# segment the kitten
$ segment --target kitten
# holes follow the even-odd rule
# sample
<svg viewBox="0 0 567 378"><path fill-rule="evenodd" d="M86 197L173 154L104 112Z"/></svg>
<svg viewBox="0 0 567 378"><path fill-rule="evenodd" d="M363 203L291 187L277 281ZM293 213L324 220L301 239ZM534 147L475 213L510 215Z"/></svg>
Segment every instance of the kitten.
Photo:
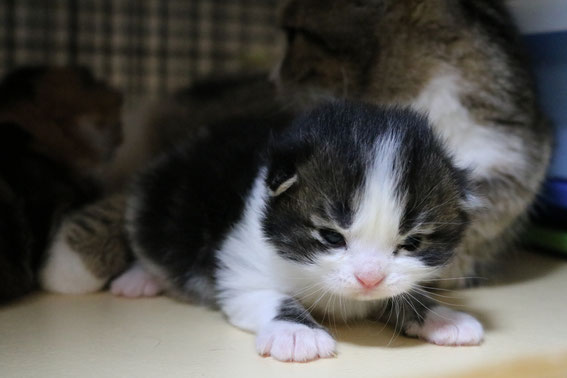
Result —
<svg viewBox="0 0 567 378"><path fill-rule="evenodd" d="M39 282L43 290L60 293L77 294L93 292L102 289L110 279L124 272L128 267L133 259L124 230L124 213L126 197L123 193L114 193L76 209L72 212L68 213L54 232L39 273Z"/></svg>
<svg viewBox="0 0 567 378"><path fill-rule="evenodd" d="M283 59L274 72L274 77L283 96L301 107L332 96L363 100L376 104L407 106L428 115L435 132L445 141L460 168L470 169L475 187L487 202L485 210L476 213L452 263L445 267L443 277L460 279L443 281L446 286L463 286L474 283L474 276L485 275L500 254L510 248L520 231L544 177L550 156L551 132L538 106L531 74L522 51L518 34L502 1L496 0L380 0L358 1L336 0L288 0L283 3L280 12L280 23L287 35L287 47Z"/></svg>
<svg viewBox="0 0 567 378"><path fill-rule="evenodd" d="M142 173L128 202L127 221L129 235L138 263L112 283L112 292L129 296L153 294L162 286L172 295L218 306L235 326L257 333L256 346L258 353L287 361L305 361L335 354L335 342L328 332L311 314L342 320L369 318L382 320L399 326L405 334L443 345L471 345L480 343L483 336L482 325L472 317L434 304L419 283L436 278L441 268L451 260L468 226L468 219L476 203L465 172L456 168L424 118L408 110L385 109L359 103L337 102L321 106L283 127L258 124L231 124L212 129L197 142L162 156Z"/></svg>
<svg viewBox="0 0 567 378"><path fill-rule="evenodd" d="M33 290L37 285L37 271L42 262L45 249L50 240L52 231L67 212L96 199L103 191L102 175L116 147L120 142L120 127L119 118L122 95L97 80L85 69L73 68L23 67L6 76L0 83L0 209L0 303L17 298Z"/></svg>
<svg viewBox="0 0 567 378"><path fill-rule="evenodd" d="M55 162L75 171L102 178L117 148L122 142L121 114L122 96L119 92L98 80L86 69L81 67L73 68L34 66L25 66L14 71L5 77L1 84L0 93L0 122L14 124L31 136L29 148L47 157Z"/></svg>

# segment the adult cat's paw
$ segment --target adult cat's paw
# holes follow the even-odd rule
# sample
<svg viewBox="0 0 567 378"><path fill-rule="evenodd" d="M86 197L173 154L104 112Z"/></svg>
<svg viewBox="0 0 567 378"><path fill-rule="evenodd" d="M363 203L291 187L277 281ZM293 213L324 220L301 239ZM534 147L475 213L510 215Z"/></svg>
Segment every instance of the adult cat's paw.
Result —
<svg viewBox="0 0 567 378"><path fill-rule="evenodd" d="M479 345L483 339L484 331L480 322L470 315L452 310L442 306L437 306L427 313L423 324L413 323L406 330L406 334L410 336L416 336L434 344L450 346Z"/></svg>
<svg viewBox="0 0 567 378"><path fill-rule="evenodd" d="M256 340L256 348L259 354L266 356L270 355L274 358L281 361L305 362L321 358L327 358L335 355L336 342L325 330L321 329L313 328L297 323L285 321L272 321L259 331Z"/></svg>
<svg viewBox="0 0 567 378"><path fill-rule="evenodd" d="M147 296L155 296L162 292L162 287L155 277L149 273L141 266L137 264L135 264L125 272L111 282L110 291L115 295L133 298Z"/></svg>

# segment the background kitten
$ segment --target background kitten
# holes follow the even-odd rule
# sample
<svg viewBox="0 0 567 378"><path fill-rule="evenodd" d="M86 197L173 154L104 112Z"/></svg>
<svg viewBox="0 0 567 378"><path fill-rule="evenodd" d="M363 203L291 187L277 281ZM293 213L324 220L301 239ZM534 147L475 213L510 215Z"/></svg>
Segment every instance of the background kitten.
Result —
<svg viewBox="0 0 567 378"><path fill-rule="evenodd" d="M49 291L62 293L77 294L98 291L112 278L123 272L132 261L133 257L130 250L124 229L125 194L119 193L110 195L81 207L66 215L54 233L46 253L45 261L40 270L39 281L42 288Z"/></svg>
<svg viewBox="0 0 567 378"><path fill-rule="evenodd" d="M122 141L121 116L122 97L120 93L94 78L90 72L83 68L31 67L21 67L7 76L2 81L0 93L0 122L15 124L31 136L29 148L71 169L95 176L102 176L115 151Z"/></svg>
<svg viewBox="0 0 567 378"><path fill-rule="evenodd" d="M551 150L550 130L537 105L532 79L514 27L502 1L452 0L376 0L366 2L339 0L288 0L281 7L280 22L287 35L287 48L283 59L274 75L284 96L301 107L331 96L361 99L372 103L407 106L427 114L436 132L445 140L459 167L470 169L479 194L486 199L486 209L476 213L454 263L447 267L445 274L448 278L463 277L463 280L446 280L447 285L466 285L465 277L485 274L484 268L491 265L497 254L509 247L523 223L545 174Z"/></svg>
<svg viewBox="0 0 567 378"><path fill-rule="evenodd" d="M257 333L257 351L281 360L303 361L333 355L335 343L325 329L311 316L310 312L340 321L368 317L393 323L409 335L444 345L479 344L482 338L482 327L473 317L434 305L420 285L424 281L437 277L440 268L450 260L466 229L472 198L465 173L456 168L422 117L406 110L386 110L358 103L331 103L317 108L283 129L259 124L228 125L211 129L209 134L195 143L166 155L147 168L138 181L128 205L128 226L134 252L141 262L115 281L113 292L125 295L145 295L148 287L153 294L156 284L161 284L172 294L218 305L234 325ZM143 274L143 268L155 275Z"/></svg>
<svg viewBox="0 0 567 378"><path fill-rule="evenodd" d="M7 76L0 84L0 208L0 301L5 301L25 294L36 286L36 273L43 259L43 253L50 239L50 233L66 213L98 197L103 191L102 174L120 140L120 116L121 97L119 93L94 79L88 71L79 68L73 69L38 67L26 67L18 70Z"/></svg>

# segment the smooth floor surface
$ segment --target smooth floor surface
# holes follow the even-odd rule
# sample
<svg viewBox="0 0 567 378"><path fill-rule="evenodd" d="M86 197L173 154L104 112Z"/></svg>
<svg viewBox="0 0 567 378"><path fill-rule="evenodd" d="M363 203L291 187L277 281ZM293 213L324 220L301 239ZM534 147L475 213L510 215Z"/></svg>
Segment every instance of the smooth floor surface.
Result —
<svg viewBox="0 0 567 378"><path fill-rule="evenodd" d="M229 325L218 312L161 297L157 298L131 300L113 297L107 293L81 296L63 296L39 294L0 309L0 377L310 377L567 377L567 260L521 253L511 260L509 277L492 286L446 294L457 298L438 298L475 315L482 321L486 329L485 343L478 347L440 347L394 334L393 330L377 322L346 326L329 326L338 341L338 354L336 358L301 364L284 363L255 355L253 336Z"/></svg>

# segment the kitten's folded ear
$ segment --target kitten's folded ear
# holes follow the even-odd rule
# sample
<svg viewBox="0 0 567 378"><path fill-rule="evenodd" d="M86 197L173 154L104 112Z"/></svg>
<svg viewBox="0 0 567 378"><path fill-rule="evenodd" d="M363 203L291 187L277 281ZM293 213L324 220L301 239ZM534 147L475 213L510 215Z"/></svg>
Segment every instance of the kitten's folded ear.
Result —
<svg viewBox="0 0 567 378"><path fill-rule="evenodd" d="M308 158L310 149L306 146L300 143L296 143L290 140L277 142L272 138L268 155L269 164L266 184L270 192L271 196L275 197L280 195L288 190L298 182L297 168Z"/></svg>
<svg viewBox="0 0 567 378"><path fill-rule="evenodd" d="M275 197L280 195L292 187L298 180L296 160L292 151L284 152L286 151L275 151L271 152L270 159L271 160L266 180L266 183L272 197Z"/></svg>
<svg viewBox="0 0 567 378"><path fill-rule="evenodd" d="M268 176L267 183L270 192L269 193L272 197L276 197L280 195L286 191L294 185L297 181L297 175L295 172L290 175L283 172L276 172L272 177Z"/></svg>

